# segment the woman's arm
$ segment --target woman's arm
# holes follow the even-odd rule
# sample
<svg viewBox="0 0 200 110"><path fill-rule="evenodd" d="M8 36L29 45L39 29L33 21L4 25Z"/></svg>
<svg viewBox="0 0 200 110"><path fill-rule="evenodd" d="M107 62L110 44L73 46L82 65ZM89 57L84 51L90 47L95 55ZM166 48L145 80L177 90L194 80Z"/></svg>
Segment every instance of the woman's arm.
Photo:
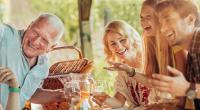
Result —
<svg viewBox="0 0 200 110"><path fill-rule="evenodd" d="M3 67L0 67L0 83L4 83L8 85L9 86L9 90L10 92L8 98L6 110L19 110L19 104L20 106L19 97L19 85L16 78L15 74L11 73L13 72L8 69Z"/></svg>
<svg viewBox="0 0 200 110"><path fill-rule="evenodd" d="M148 80L151 76L146 75L143 73L138 72L137 69L135 69L131 67L126 64L113 62L110 61L109 63L113 66L111 67L105 67L105 69L112 71L124 71L128 74L132 74L135 70L135 74L131 77L133 78L138 82L142 84L147 87L151 87L151 84L150 86Z"/></svg>
<svg viewBox="0 0 200 110"><path fill-rule="evenodd" d="M118 108L124 106L124 105L126 101L126 99L121 93L117 92L114 96L115 99L117 99L115 103L116 103L118 104L114 104L113 103L112 108ZM117 101L118 101L118 102L117 103ZM120 103L119 104L119 102L120 102Z"/></svg>
<svg viewBox="0 0 200 110"><path fill-rule="evenodd" d="M8 98L7 105L7 109L5 110L19 110L19 104L20 106L19 97L19 92L15 91L16 92L12 91L14 92L10 92ZM19 88L19 86L17 82L12 86L10 86L8 87L15 88Z"/></svg>
<svg viewBox="0 0 200 110"><path fill-rule="evenodd" d="M97 104L101 106L103 104L104 104L112 108L118 108L123 107L123 106L125 103L126 99L123 95L118 92L113 96L115 97L111 97L104 92L101 94L97 95L93 95L93 96L92 100Z"/></svg>
<svg viewBox="0 0 200 110"><path fill-rule="evenodd" d="M183 50L182 50L178 51L178 52L174 54L175 62L175 67L180 71L183 73L186 73L186 66L187 52ZM178 98L179 100L177 106L183 108L185 106L186 98L184 97L180 97Z"/></svg>
<svg viewBox="0 0 200 110"><path fill-rule="evenodd" d="M151 86L148 81L148 80L151 76L146 75L142 73L138 73L136 72L135 76L133 78L138 82L144 85L145 86L150 88Z"/></svg>

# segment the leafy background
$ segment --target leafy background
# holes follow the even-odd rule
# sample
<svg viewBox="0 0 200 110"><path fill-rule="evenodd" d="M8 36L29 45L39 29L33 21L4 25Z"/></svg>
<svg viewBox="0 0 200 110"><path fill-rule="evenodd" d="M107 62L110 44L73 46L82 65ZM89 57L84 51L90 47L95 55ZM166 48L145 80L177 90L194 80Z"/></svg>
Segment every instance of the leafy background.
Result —
<svg viewBox="0 0 200 110"><path fill-rule="evenodd" d="M139 13L140 15L140 11L142 0L93 0L91 10L90 22L91 24L91 32L92 44L95 67L94 71L92 73L95 79L98 80L104 80L107 82L108 86L106 90L109 94L113 94L114 92L113 83L115 79L115 77L117 73L109 72L103 69L103 67L107 65L105 61L105 57L103 53L103 49L102 38L103 29L107 21L119 19L123 20L127 22L131 25L141 34L140 18ZM16 25L19 22L24 21L21 19L32 19L36 16L32 17L29 13L34 13L31 15L37 15L42 12L50 12L55 14L61 18L64 23L65 27L65 34L62 40L62 43L70 45L73 44L79 40L78 15L78 0L15 0L15 4L14 1L10 0L0 0L0 21L2 22L6 22L9 18L13 18L17 16L19 16L19 21L15 21ZM13 7L18 7L9 15L13 16L9 16L7 15L9 8L9 4L11 4L15 6ZM19 9L27 11L22 13L23 12L18 11ZM197 1L199 6L200 6L200 0L195 0ZM29 18L23 17L25 16L30 16ZM56 55L55 58L53 59L57 59Z"/></svg>

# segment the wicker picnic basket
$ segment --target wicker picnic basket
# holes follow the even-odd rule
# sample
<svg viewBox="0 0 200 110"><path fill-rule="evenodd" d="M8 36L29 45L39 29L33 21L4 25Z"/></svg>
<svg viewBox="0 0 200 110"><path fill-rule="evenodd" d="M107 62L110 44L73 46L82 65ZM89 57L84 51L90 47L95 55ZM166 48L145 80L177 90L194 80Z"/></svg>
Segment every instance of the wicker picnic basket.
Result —
<svg viewBox="0 0 200 110"><path fill-rule="evenodd" d="M73 46L64 46L62 47L58 47L53 49L52 51L64 49L71 49L77 51L77 52L79 56L79 58L74 60L70 60L58 62L52 65L49 69L49 77L47 77L44 81L42 88L45 89L51 89L53 90L58 89L62 89L64 87L61 81L56 77L51 77L54 76L65 75L70 73L85 74L90 73L92 69L92 61L87 60L89 59L83 58L81 51L77 48Z"/></svg>
<svg viewBox="0 0 200 110"><path fill-rule="evenodd" d="M71 49L77 52L79 57L78 59L73 60L61 61L54 64L49 68L49 73L48 77L44 80L42 87L44 89L52 89L50 90L63 89L64 87L64 82L62 81L70 82L71 78L70 80L69 77L65 77L72 73L75 74L82 75L86 75L91 72L93 65L92 67L92 62L85 58L83 58L83 56L80 50L77 48L73 46L64 46L62 47L58 47L53 49L52 51L64 49ZM69 108L69 104L65 102L54 102L42 105L44 110L65 110Z"/></svg>

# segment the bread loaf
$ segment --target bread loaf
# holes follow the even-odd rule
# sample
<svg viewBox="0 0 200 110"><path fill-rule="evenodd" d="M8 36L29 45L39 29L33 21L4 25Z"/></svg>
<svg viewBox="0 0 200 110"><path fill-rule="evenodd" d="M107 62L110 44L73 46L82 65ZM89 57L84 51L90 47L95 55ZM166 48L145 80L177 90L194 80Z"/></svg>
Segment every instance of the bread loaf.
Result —
<svg viewBox="0 0 200 110"><path fill-rule="evenodd" d="M89 68L92 68L91 62L90 62L86 59L80 59L78 60L74 60L59 62L52 65L49 70L50 75L60 74L75 73L79 73L83 71L84 71L85 74L86 70L89 70Z"/></svg>

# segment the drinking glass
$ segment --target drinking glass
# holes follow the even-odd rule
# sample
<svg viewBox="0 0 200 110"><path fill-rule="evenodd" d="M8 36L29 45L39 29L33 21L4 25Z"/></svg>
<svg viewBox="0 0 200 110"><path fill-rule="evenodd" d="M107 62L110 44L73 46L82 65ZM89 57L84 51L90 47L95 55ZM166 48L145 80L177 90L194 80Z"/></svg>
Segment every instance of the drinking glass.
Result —
<svg viewBox="0 0 200 110"><path fill-rule="evenodd" d="M89 81L81 81L79 82L80 86L80 92L81 100L84 100L89 98L91 90L91 85Z"/></svg>
<svg viewBox="0 0 200 110"><path fill-rule="evenodd" d="M79 104L80 102L80 87L79 82L73 81L70 82L65 82L64 85L64 90L66 99L70 100L69 101L69 103L71 107L76 106L75 108L81 105Z"/></svg>
<svg viewBox="0 0 200 110"><path fill-rule="evenodd" d="M106 82L102 80L99 80L95 82L93 86L92 92L93 100L99 105L102 110L103 108L104 103L101 103L105 101L108 95L105 93L105 88L106 90L107 86Z"/></svg>

